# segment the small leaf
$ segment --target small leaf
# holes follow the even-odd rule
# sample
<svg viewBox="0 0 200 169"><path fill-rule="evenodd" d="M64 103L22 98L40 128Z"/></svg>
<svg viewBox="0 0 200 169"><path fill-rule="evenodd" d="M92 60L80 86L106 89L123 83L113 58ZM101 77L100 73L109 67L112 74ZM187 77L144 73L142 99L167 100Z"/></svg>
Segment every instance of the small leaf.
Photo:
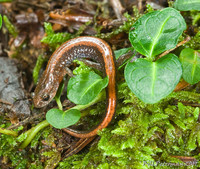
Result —
<svg viewBox="0 0 200 169"><path fill-rule="evenodd" d="M54 98L57 104L59 109L62 110L63 110L62 104L60 98L65 85L64 84L63 80L60 84L55 97Z"/></svg>
<svg viewBox="0 0 200 169"><path fill-rule="evenodd" d="M196 107L193 113L194 119L197 121L199 117L199 107Z"/></svg>
<svg viewBox="0 0 200 169"><path fill-rule="evenodd" d="M133 28L129 33L129 39L131 43L135 50L151 59L155 56L167 50L175 47L178 41L178 39L183 32L186 28L186 24L184 19L178 11L172 8L166 8L161 11L156 11L148 13L144 15L138 20L135 23L132 28Z"/></svg>
<svg viewBox="0 0 200 169"><path fill-rule="evenodd" d="M4 24L8 30L10 34L14 37L17 37L18 33L17 28L11 23L6 15L4 15L3 18Z"/></svg>
<svg viewBox="0 0 200 169"><path fill-rule="evenodd" d="M134 49L132 48L134 47L130 47L128 48L124 48L117 50L114 51L114 52L116 59L120 59L118 61L121 59L119 58L123 56L121 55L123 55L129 52L129 51L133 51ZM135 54L131 54L133 55L128 58L127 59L123 58L124 59L122 63L119 63L122 65L119 65L118 70L125 66L127 63L135 57L136 52L134 50L134 53Z"/></svg>
<svg viewBox="0 0 200 169"><path fill-rule="evenodd" d="M196 146L197 134L195 133L191 133L189 137L189 139L187 145L187 149L190 151L192 151L196 149L197 145Z"/></svg>
<svg viewBox="0 0 200 169"><path fill-rule="evenodd" d="M129 148L133 148L134 147L136 143L134 142L136 142L135 139L136 141L135 137L131 136L133 137L129 137L127 141L126 139L126 141L122 142L121 146L121 150L123 150Z"/></svg>
<svg viewBox="0 0 200 169"><path fill-rule="evenodd" d="M92 68L88 66L84 63L83 62L78 60L74 60L73 62L78 64L80 65L73 70L73 74L76 75L85 73L89 73L92 69Z"/></svg>
<svg viewBox="0 0 200 169"><path fill-rule="evenodd" d="M197 138L198 146L200 146L200 131L197 131Z"/></svg>
<svg viewBox="0 0 200 169"><path fill-rule="evenodd" d="M182 71L181 65L177 57L173 54L168 54L161 58L155 62L151 62L144 59L138 59L134 62L132 63L130 62L126 65L125 70L125 79L128 85L128 86L135 95L144 102L153 104L159 101L171 93L178 83L181 77Z"/></svg>
<svg viewBox="0 0 200 169"><path fill-rule="evenodd" d="M176 0L174 4L174 7L178 10L183 11L196 10L200 11L200 0Z"/></svg>
<svg viewBox="0 0 200 169"><path fill-rule="evenodd" d="M2 22L2 16L0 14L0 28L1 30Z"/></svg>
<svg viewBox="0 0 200 169"><path fill-rule="evenodd" d="M44 22L45 33L48 35L54 34L54 32L51 24L46 22Z"/></svg>
<svg viewBox="0 0 200 169"><path fill-rule="evenodd" d="M54 127L60 129L65 128L69 126L73 125L78 122L81 116L81 114L79 110L75 109L70 109L64 112L62 110L56 109L51 109L47 112L46 117L47 121Z"/></svg>
<svg viewBox="0 0 200 169"><path fill-rule="evenodd" d="M119 59L120 56L124 54L125 54L131 50L132 50L132 47L128 47L130 48L124 48L117 50L114 51L115 57L117 59Z"/></svg>
<svg viewBox="0 0 200 169"><path fill-rule="evenodd" d="M167 119L169 116L163 113L156 113L150 116L150 124L155 124L155 123L164 119Z"/></svg>
<svg viewBox="0 0 200 169"><path fill-rule="evenodd" d="M185 117L185 107L180 101L178 104L178 110L180 113L181 120L182 119L186 118Z"/></svg>
<svg viewBox="0 0 200 169"><path fill-rule="evenodd" d="M64 88L64 84L63 80L60 84L56 94L55 99L60 99L62 92Z"/></svg>
<svg viewBox="0 0 200 169"><path fill-rule="evenodd" d="M185 131L186 129L186 127L184 123L180 120L176 118L174 118L173 121L175 124L183 130Z"/></svg>
<svg viewBox="0 0 200 169"><path fill-rule="evenodd" d="M93 99L97 97L97 96L108 84L108 77L105 77L103 80L99 75L92 71L91 72L77 75L77 76L70 78L67 89L67 97L68 97L70 101L74 102L76 104L84 105L90 103Z"/></svg>
<svg viewBox="0 0 200 169"><path fill-rule="evenodd" d="M199 82L200 80L200 53L190 48L186 48L182 50L180 54L180 60L182 64L183 72L183 79L187 82L191 84L194 84Z"/></svg>
<svg viewBox="0 0 200 169"><path fill-rule="evenodd" d="M43 65L46 60L46 59L41 56L43 55L39 55L37 59L37 61L35 66L33 70L33 80L35 85L37 83L40 70L41 69Z"/></svg>

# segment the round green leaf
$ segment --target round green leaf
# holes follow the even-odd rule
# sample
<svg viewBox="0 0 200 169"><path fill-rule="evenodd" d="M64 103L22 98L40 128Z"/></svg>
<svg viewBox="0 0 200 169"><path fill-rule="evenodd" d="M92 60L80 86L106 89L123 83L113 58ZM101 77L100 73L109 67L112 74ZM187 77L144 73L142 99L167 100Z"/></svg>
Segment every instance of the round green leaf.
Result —
<svg viewBox="0 0 200 169"><path fill-rule="evenodd" d="M188 48L184 49L183 49L180 54L180 60L182 64L183 72L183 79L187 82L191 84L194 84L199 82L200 80L200 53L192 49Z"/></svg>
<svg viewBox="0 0 200 169"><path fill-rule="evenodd" d="M125 70L125 79L128 85L128 86L135 95L144 102L153 104L159 101L171 93L178 83L180 79L182 74L182 70L181 65L176 55L172 54L168 54L161 58L155 62L151 62L145 59L138 59L134 62L130 62L126 65Z"/></svg>
<svg viewBox="0 0 200 169"><path fill-rule="evenodd" d="M67 95L68 99L76 104L84 105L90 103L93 99L97 97L97 96L108 84L108 77L107 77L103 79L99 75L92 71L91 72L77 75L77 76L70 78L67 88Z"/></svg>
<svg viewBox="0 0 200 169"><path fill-rule="evenodd" d="M200 0L176 0L174 4L174 7L178 10L183 11L196 10L200 11Z"/></svg>
<svg viewBox="0 0 200 169"><path fill-rule="evenodd" d="M135 50L151 59L155 56L165 51L166 50L174 48L176 45L180 36L186 28L186 24L184 19L181 15L176 9L170 8L166 8L161 11L156 11L148 13L144 15L138 20L137 20L133 26L131 31L129 33L129 39L132 45L135 49Z"/></svg>
<svg viewBox="0 0 200 169"><path fill-rule="evenodd" d="M47 121L54 127L60 129L68 127L72 125L73 125L78 122L81 116L81 114L79 110L75 109L70 109L64 112L62 110L56 109L51 109L47 112L46 117Z"/></svg>

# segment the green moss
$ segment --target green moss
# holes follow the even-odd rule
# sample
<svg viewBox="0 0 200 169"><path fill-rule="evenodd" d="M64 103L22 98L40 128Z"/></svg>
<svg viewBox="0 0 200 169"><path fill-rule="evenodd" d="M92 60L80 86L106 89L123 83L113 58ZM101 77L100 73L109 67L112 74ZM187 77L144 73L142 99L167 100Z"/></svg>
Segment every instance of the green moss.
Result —
<svg viewBox="0 0 200 169"><path fill-rule="evenodd" d="M116 35L122 32L128 33L130 29L135 22L140 16L141 18L141 15L136 7L134 5L133 9L133 13L134 17L133 17L127 13L124 13L124 17L128 20L126 21L124 21L123 25L120 26L114 30L111 31L113 32L107 33L100 33L96 35L98 37L102 39L108 39L115 35Z"/></svg>
<svg viewBox="0 0 200 169"><path fill-rule="evenodd" d="M43 65L46 61L46 59L41 56L43 55L39 55L37 59L37 61L35 66L33 70L33 78L34 84L36 84L38 80L39 72Z"/></svg>
<svg viewBox="0 0 200 169"><path fill-rule="evenodd" d="M5 164L11 164L11 167L20 168L42 168L47 167L52 168L58 165L58 169L70 168L79 169L116 169L120 168L149 169L169 168L169 163L175 168L172 164L179 164L181 169L186 167L182 166L183 162L171 156L189 156L194 157L199 161L200 157L199 149L200 145L200 124L198 120L199 116L199 109L191 106L185 106L184 103L199 103L200 98L200 94L193 91L184 91L174 92L166 98L155 104L146 104L141 101L131 92L122 78L117 78L121 80L117 83L118 93L118 102L115 117L108 127L99 132L99 140L92 144L89 152L83 151L60 162L61 158L61 152L51 145L62 139L63 135L61 134L57 136L52 128L48 127L37 133L27 148L27 151L19 149L20 144L27 139L29 133L23 133L17 138L9 135L1 134L0 139L0 156L4 161ZM82 34L88 24L82 26L78 32L74 35L67 33L55 33L49 23L45 23L45 31L47 35L42 41L50 46L52 52L57 47L67 40ZM106 106L105 100L83 111L83 118L78 125L85 125L87 130L96 125L101 119ZM135 7L134 10L134 18L126 12L124 15L127 19L121 26L109 33L101 33L101 27L96 27L98 33L96 36L102 38L109 38L122 32L127 33L132 25L141 15ZM191 16L196 33L185 46L195 49L199 49L200 40L198 24L200 15L194 12ZM73 71L77 74L91 69L81 62L77 62L81 65ZM36 81L41 64L40 60L38 60L36 73L34 76ZM187 168L196 168L200 167L199 162ZM118 73L119 77L123 77L123 67ZM11 124L4 124L0 127L6 128ZM0 117L1 124L5 122L4 118ZM146 12L153 10L149 5Z"/></svg>
<svg viewBox="0 0 200 169"><path fill-rule="evenodd" d="M52 27L50 23L44 23L45 31L47 35L47 36L44 37L41 41L41 42L49 45L52 51L56 49L58 47L63 43L68 40L72 38L72 35L69 33L56 33L54 32Z"/></svg>
<svg viewBox="0 0 200 169"><path fill-rule="evenodd" d="M47 128L44 130L39 132L36 136L32 141L31 145L32 149L28 148L30 149L24 150L20 149L19 147L22 141L24 141L25 138L26 140L26 135L21 135L18 137L17 138L13 136L2 134L1 133L0 140L0 157L4 160L2 161L4 166L9 168L9 166L15 168L23 169L30 168L34 169L35 168L43 168L44 164L41 162L40 157L41 159L41 154L37 152L41 149L42 149L41 140L47 138L52 132L51 128ZM21 127L17 129L18 131L21 130Z"/></svg>
<svg viewBox="0 0 200 169"><path fill-rule="evenodd" d="M81 26L77 32L73 35L69 33L62 33L60 32L56 33L54 32L52 27L50 23L46 23L46 21L44 24L46 36L41 40L41 42L46 44L49 45L50 49L53 51L63 43L73 38L80 36L86 28L91 22L88 22Z"/></svg>
<svg viewBox="0 0 200 169"><path fill-rule="evenodd" d="M200 138L199 127L200 125L198 121L199 109L189 106L184 106L181 102L176 105L169 105L174 99L181 100L185 100L190 94L189 100L195 102L199 100L199 94L191 92L178 92L173 94L158 104L152 105L145 104L141 102L130 92L125 83L118 84L118 94L120 101L116 114L116 119L113 126L112 125L98 133L101 137L98 144L92 146L90 150L86 155L79 159L71 158L64 161L62 165L67 161L74 164L73 168L150 168L167 168L167 165L180 165L181 168L184 168L184 163L180 160L171 156L196 156L198 160L198 149ZM197 169L197 165L192 167Z"/></svg>

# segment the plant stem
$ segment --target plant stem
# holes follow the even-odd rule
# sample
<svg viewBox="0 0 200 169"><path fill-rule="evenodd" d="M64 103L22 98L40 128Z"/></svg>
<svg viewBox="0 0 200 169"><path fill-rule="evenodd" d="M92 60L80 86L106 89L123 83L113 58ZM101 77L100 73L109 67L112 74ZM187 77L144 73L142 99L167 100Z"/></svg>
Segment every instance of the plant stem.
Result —
<svg viewBox="0 0 200 169"><path fill-rule="evenodd" d="M57 104L59 109L62 110L63 110L63 107L61 101L60 100L60 96L58 99L56 96L55 100Z"/></svg>
<svg viewBox="0 0 200 169"><path fill-rule="evenodd" d="M0 128L0 133L7 134L5 135L10 135L16 137L18 136L18 133L12 130L11 130Z"/></svg>
<svg viewBox="0 0 200 169"><path fill-rule="evenodd" d="M28 136L27 137L24 141L20 146L21 149L22 147L22 149L26 147L31 141L40 130L48 126L50 124L46 121L48 120L45 120L41 122L31 129L26 132L28 132Z"/></svg>
<svg viewBox="0 0 200 169"><path fill-rule="evenodd" d="M98 102L102 101L105 97L105 90L104 90L100 93L99 93L97 97L91 102L85 105L77 105L69 109L75 109L80 110L80 111L85 109L93 105ZM87 114L83 114L82 112L81 117L82 117L86 115Z"/></svg>
<svg viewBox="0 0 200 169"><path fill-rule="evenodd" d="M48 126L49 124L47 120L45 120L41 122L34 127L27 131L26 132L28 136L27 137L24 141L20 146L21 150L22 149L28 146L28 145L38 132L42 129ZM77 109L81 111L102 100L105 98L105 90L103 90L93 101L86 105L77 105L69 109ZM62 110L62 105L59 98L57 99L56 100L56 101L60 110ZM81 115L82 117L86 115L87 114L83 114ZM68 108L67 112L69 110Z"/></svg>

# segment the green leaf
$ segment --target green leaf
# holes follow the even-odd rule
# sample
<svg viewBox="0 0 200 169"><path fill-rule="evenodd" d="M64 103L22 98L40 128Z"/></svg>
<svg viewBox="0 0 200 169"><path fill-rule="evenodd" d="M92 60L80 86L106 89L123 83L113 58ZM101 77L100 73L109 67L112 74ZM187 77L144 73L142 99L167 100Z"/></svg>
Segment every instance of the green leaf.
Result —
<svg viewBox="0 0 200 169"><path fill-rule="evenodd" d="M2 16L0 14L0 28L1 30L2 22Z"/></svg>
<svg viewBox="0 0 200 169"><path fill-rule="evenodd" d="M183 17L181 15L176 9L170 8L166 8L161 11L156 11L148 13L144 15L133 25L132 29L129 33L129 39L132 45L135 49L135 50L153 60L153 57L169 49L171 49L175 47L178 41L178 39L183 32L186 28L186 24Z"/></svg>
<svg viewBox="0 0 200 169"><path fill-rule="evenodd" d="M76 104L84 105L87 104L97 97L97 96L108 84L108 77L105 77L103 80L99 75L92 71L91 72L77 75L77 76L70 78L67 88L67 95L68 99Z"/></svg>
<svg viewBox="0 0 200 169"><path fill-rule="evenodd" d="M178 83L181 77L182 71L181 65L176 55L172 54L168 54L161 58L155 62L151 62L147 60L143 59L138 59L134 62L130 62L126 65L125 70L125 79L127 83L128 86L135 95L144 102L153 104L159 101L171 93L174 89Z"/></svg>
<svg viewBox="0 0 200 169"><path fill-rule="evenodd" d="M62 109L62 104L60 98L65 85L64 84L63 80L60 84L56 94L54 98L55 99L59 109L62 110L63 108Z"/></svg>
<svg viewBox="0 0 200 169"><path fill-rule="evenodd" d="M88 72L92 71L92 68L88 66L84 63L83 62L78 60L74 60L73 62L78 64L80 65L73 70L73 74L76 75L86 73L90 73Z"/></svg>
<svg viewBox="0 0 200 169"><path fill-rule="evenodd" d="M178 10L183 11L196 10L200 11L200 0L176 0L174 4L174 7Z"/></svg>
<svg viewBox="0 0 200 169"><path fill-rule="evenodd" d="M45 21L44 25L45 31L47 35L48 36L43 37L41 41L42 43L46 43L47 44L55 50L55 48L56 48L66 41L72 38L72 35L69 33L56 33L54 32L51 24L50 23L46 23Z"/></svg>
<svg viewBox="0 0 200 169"><path fill-rule="evenodd" d="M151 116L150 117L150 122L151 124L155 124L155 123L164 119L167 119L169 116L163 113L156 113Z"/></svg>
<svg viewBox="0 0 200 169"><path fill-rule="evenodd" d="M48 35L54 34L53 28L52 27L50 23L44 22L45 33Z"/></svg>
<svg viewBox="0 0 200 169"><path fill-rule="evenodd" d="M116 59L118 59L123 55L129 52L129 51L133 51L134 50L133 47L128 47L130 48L124 48L117 50L114 51L114 56L115 54ZM123 63L121 63L121 64L118 68L118 70L125 66L130 60L132 60L135 55L136 52L134 52L134 54L128 58L123 61Z"/></svg>
<svg viewBox="0 0 200 169"><path fill-rule="evenodd" d="M186 126L185 125L182 121L177 118L174 118L172 121L179 127L183 130L185 131L186 130Z"/></svg>
<svg viewBox="0 0 200 169"><path fill-rule="evenodd" d="M39 72L43 65L46 60L46 59L43 58L42 55L39 55L37 59L36 65L35 66L33 70L33 78L34 84L36 84L38 80Z"/></svg>
<svg viewBox="0 0 200 169"><path fill-rule="evenodd" d="M3 18L4 23L9 32L13 37L17 37L18 33L17 28L9 21L8 17L4 15Z"/></svg>
<svg viewBox="0 0 200 169"><path fill-rule="evenodd" d="M197 121L199 117L199 107L196 107L193 113L194 119Z"/></svg>
<svg viewBox="0 0 200 169"><path fill-rule="evenodd" d="M187 145L187 149L190 151L192 151L196 149L197 145L196 146L197 134L195 133L191 133L189 137L189 139Z"/></svg>
<svg viewBox="0 0 200 169"><path fill-rule="evenodd" d="M183 72L183 79L187 82L191 84L194 84L199 82L200 80L200 53L190 48L185 48L187 49L183 49L180 54L180 60L182 64Z"/></svg>
<svg viewBox="0 0 200 169"><path fill-rule="evenodd" d="M0 3L7 2L12 2L12 0L0 0Z"/></svg>
<svg viewBox="0 0 200 169"><path fill-rule="evenodd" d="M125 54L131 50L132 50L132 47L128 47L130 48L124 48L117 50L114 51L115 57L117 59L119 59L120 56L124 54Z"/></svg>
<svg viewBox="0 0 200 169"><path fill-rule="evenodd" d="M197 138L198 146L200 146L200 131L197 131Z"/></svg>
<svg viewBox="0 0 200 169"><path fill-rule="evenodd" d="M65 128L69 126L73 125L78 122L81 116L81 114L79 110L75 109L70 109L64 112L62 110L56 109L51 109L47 112L46 117L47 121L54 127L60 129Z"/></svg>
<svg viewBox="0 0 200 169"><path fill-rule="evenodd" d="M185 117L185 107L180 101L178 104L178 110L180 113L181 120L182 119L186 118Z"/></svg>
<svg viewBox="0 0 200 169"><path fill-rule="evenodd" d="M121 150L123 150L129 148L133 148L135 145L135 141L136 143L135 139L136 141L135 137L131 136L133 137L129 137L128 140L127 140L123 142L122 142L121 146Z"/></svg>
<svg viewBox="0 0 200 169"><path fill-rule="evenodd" d="M62 92L64 88L64 82L62 81L59 86L59 87L55 96L55 99L60 99Z"/></svg>
<svg viewBox="0 0 200 169"><path fill-rule="evenodd" d="M71 39L71 34L67 33L56 33L54 34L49 34L48 36L44 37L43 38L41 41L43 43L45 43L51 46L57 47L66 41L70 39Z"/></svg>

